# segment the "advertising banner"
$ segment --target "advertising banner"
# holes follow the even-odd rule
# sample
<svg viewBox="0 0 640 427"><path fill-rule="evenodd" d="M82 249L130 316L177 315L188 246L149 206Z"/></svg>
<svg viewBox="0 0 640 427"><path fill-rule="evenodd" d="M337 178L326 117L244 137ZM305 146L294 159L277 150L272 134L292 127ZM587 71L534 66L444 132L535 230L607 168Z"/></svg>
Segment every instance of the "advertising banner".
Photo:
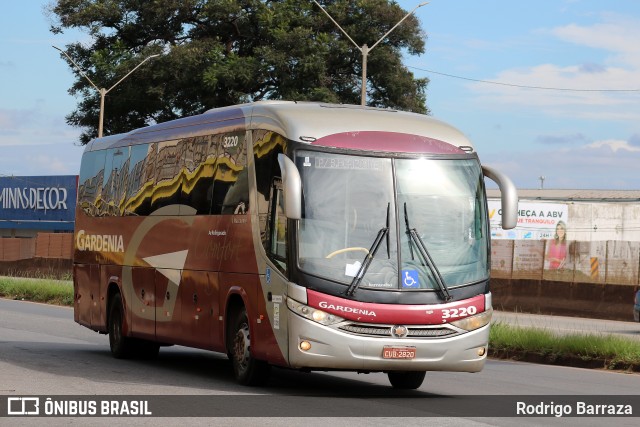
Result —
<svg viewBox="0 0 640 427"><path fill-rule="evenodd" d="M0 177L0 227L5 229L18 228L68 230L73 230L77 195L77 176L72 175L64 176L8 176Z"/></svg>
<svg viewBox="0 0 640 427"><path fill-rule="evenodd" d="M538 240L553 239L555 235L555 231L557 226L560 222L564 223L566 230L568 225L568 204L548 203L519 202L517 228L510 230L504 230L500 227L502 218L501 205L500 200L488 200L488 208L492 239L529 240Z"/></svg>

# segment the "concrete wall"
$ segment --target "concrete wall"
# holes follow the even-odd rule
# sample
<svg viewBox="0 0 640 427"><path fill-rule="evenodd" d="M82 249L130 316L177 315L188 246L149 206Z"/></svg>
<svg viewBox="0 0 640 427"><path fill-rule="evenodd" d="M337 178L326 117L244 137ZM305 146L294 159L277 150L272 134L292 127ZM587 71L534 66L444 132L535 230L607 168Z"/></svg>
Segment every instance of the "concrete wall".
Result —
<svg viewBox="0 0 640 427"><path fill-rule="evenodd" d="M568 239L579 241L619 241L640 242L640 203L600 203L572 202L568 203L569 211L567 234Z"/></svg>
<svg viewBox="0 0 640 427"><path fill-rule="evenodd" d="M547 260L547 252L548 240L493 240L491 253L492 283L494 307L505 310L632 321L632 310L634 294L639 287L640 242L609 240L611 241L567 241L567 258L563 269L550 269Z"/></svg>

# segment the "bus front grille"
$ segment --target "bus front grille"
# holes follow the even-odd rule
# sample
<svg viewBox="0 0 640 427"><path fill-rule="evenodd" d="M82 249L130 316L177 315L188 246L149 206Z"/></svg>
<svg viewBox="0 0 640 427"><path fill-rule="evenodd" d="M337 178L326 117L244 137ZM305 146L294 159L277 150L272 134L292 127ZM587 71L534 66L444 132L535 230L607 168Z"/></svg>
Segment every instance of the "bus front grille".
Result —
<svg viewBox="0 0 640 427"><path fill-rule="evenodd" d="M359 335L377 337L393 338L392 331L392 325L373 325L353 323L350 323L339 326L339 329L345 332ZM442 338L459 334L458 331L441 326L407 325L408 333L405 338L425 338L423 339Z"/></svg>

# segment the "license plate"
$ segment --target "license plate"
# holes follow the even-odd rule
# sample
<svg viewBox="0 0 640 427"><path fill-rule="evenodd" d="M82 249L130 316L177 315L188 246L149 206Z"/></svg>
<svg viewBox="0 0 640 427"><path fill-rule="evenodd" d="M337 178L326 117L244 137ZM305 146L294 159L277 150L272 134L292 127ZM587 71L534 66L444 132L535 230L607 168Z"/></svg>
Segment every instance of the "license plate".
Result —
<svg viewBox="0 0 640 427"><path fill-rule="evenodd" d="M384 347L382 357L385 359L414 359L416 355L416 347Z"/></svg>

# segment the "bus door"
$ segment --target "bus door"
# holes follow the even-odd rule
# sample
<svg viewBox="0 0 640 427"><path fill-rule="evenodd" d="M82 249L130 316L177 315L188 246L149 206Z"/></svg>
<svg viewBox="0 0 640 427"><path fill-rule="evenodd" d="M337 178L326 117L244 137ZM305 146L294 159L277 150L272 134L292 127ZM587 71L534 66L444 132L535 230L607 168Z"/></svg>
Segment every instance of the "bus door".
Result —
<svg viewBox="0 0 640 427"><path fill-rule="evenodd" d="M258 298L258 312L268 314L257 325L259 336L267 338L261 341L258 346L259 357L272 361L277 361L288 354L287 345L287 318L286 295L288 284L288 260L287 219L284 214L284 201L281 177L274 177L271 185L269 207L267 218L266 233L262 236L263 244L268 260L265 268L260 277L262 285L262 294Z"/></svg>

